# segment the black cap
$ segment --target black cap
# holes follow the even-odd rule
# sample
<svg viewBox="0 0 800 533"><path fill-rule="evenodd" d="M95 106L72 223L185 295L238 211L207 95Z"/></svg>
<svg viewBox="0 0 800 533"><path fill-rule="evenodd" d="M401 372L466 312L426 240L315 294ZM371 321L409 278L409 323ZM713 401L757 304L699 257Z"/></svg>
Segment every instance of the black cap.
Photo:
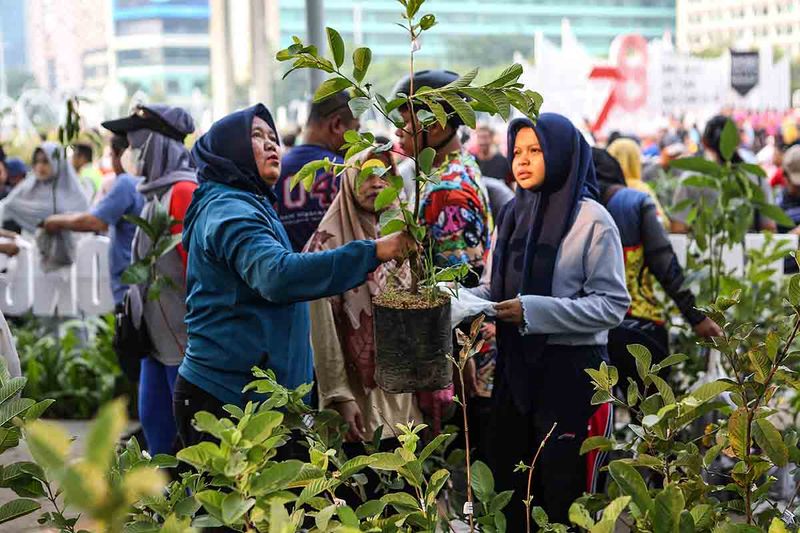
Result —
<svg viewBox="0 0 800 533"><path fill-rule="evenodd" d="M191 116L182 108L163 105L137 105L133 112L130 116L103 122L101 126L116 134L125 135L130 132L144 129L156 132L183 143L186 136L194 131L194 124Z"/></svg>

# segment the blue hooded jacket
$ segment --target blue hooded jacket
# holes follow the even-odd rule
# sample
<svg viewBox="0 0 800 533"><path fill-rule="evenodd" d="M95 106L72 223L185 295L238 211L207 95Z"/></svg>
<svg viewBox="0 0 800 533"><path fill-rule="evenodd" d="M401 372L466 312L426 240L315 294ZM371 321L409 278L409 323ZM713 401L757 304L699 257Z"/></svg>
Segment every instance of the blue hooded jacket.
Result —
<svg viewBox="0 0 800 533"><path fill-rule="evenodd" d="M252 379L252 366L273 369L280 384L292 388L313 380L313 368L308 301L342 293L364 283L368 274L378 266L374 241L355 241L332 251L309 254L295 253L273 207L275 194L259 177L251 146L251 124L255 116L261 117L274 129L272 118L264 105L259 105L225 116L195 143L192 154L198 169L199 188L195 192L184 222L183 244L188 253L187 276L187 313L188 345L179 372L182 377L223 402L243 406L248 399L241 391Z"/></svg>

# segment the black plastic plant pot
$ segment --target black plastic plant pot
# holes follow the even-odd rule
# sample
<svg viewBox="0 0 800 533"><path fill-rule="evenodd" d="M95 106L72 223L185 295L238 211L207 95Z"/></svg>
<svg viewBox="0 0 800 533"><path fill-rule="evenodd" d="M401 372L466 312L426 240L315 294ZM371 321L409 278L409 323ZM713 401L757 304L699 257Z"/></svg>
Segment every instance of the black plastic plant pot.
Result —
<svg viewBox="0 0 800 533"><path fill-rule="evenodd" d="M396 309L373 303L376 350L376 361L375 380L381 389L390 393L401 393L440 390L448 387L452 381L452 364L448 357L452 355L452 333L450 325L450 302L448 298L443 305L429 309Z"/></svg>

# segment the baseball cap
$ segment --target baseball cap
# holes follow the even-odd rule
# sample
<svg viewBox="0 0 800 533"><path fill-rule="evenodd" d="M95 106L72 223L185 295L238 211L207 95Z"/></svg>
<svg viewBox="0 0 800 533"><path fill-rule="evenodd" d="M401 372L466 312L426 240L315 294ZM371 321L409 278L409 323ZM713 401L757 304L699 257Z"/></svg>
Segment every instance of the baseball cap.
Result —
<svg viewBox="0 0 800 533"><path fill-rule="evenodd" d="M782 166L786 175L786 176L793 185L800 186L800 146L796 145L789 148L785 153L783 157Z"/></svg>
<svg viewBox="0 0 800 533"><path fill-rule="evenodd" d="M182 108L155 104L157 105L137 105L130 116L103 122L101 126L116 134L124 135L130 132L143 129L154 131L183 143L186 136L194 131L194 123L191 115Z"/></svg>

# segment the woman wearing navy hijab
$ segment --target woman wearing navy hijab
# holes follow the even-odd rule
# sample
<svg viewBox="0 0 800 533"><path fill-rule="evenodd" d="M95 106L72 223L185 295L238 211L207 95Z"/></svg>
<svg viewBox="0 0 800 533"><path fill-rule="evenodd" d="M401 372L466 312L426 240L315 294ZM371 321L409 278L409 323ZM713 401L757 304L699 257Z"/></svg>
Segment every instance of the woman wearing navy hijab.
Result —
<svg viewBox="0 0 800 533"><path fill-rule="evenodd" d="M175 387L173 399L178 432L184 445L192 445L207 437L194 429L191 422L197 411L208 411L219 417L228 416L223 409L224 403L244 407L251 396L242 392L245 385L253 379L252 366L273 370L280 385L293 388L313 380L308 301L339 294L363 284L380 263L405 257L414 241L404 232L372 241L357 240L333 250L316 253L295 253L274 208L275 194L272 189L280 174L279 141L272 117L262 104L225 116L197 141L191 153L197 166L199 186L195 192L184 221L183 244L188 253L187 272L187 346Z"/></svg>
<svg viewBox="0 0 800 533"><path fill-rule="evenodd" d="M527 474L513 472L519 462L530 465L537 448L554 423L558 425L542 451L534 472L533 504L543 507L552 521L567 522L569 505L593 484L587 472L587 459L578 454L593 413L598 409L589 404L593 391L585 368L597 368L606 358L607 331L622 322L629 304L619 232L607 211L592 199L598 192L590 148L576 128L563 115L543 113L534 125L529 119L515 119L508 127L508 154L517 186L515 197L498 216L489 287L482 291L496 303L498 356L493 395L496 424L492 454L493 470L500 490L515 490L514 503L525 499ZM509 531L525 531L525 508L517 503L507 508Z"/></svg>

